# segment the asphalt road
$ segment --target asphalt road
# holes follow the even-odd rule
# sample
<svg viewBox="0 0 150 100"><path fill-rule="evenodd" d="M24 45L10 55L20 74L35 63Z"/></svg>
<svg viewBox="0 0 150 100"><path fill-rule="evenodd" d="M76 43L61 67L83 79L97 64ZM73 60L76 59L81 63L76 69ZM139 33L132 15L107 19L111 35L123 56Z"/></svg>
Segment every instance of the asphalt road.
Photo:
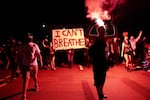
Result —
<svg viewBox="0 0 150 100"><path fill-rule="evenodd" d="M38 74L39 78L40 91L36 92L32 91L33 83L32 78L30 81L28 94L27 92L27 100L98 100L97 97L97 93L94 86L93 85L93 78L92 67L88 68L89 67L84 67L84 70L79 70L79 66L75 64L72 68L62 67L55 67L58 69L54 71L52 70L48 70L40 69ZM109 69L107 73L107 77L106 82L104 87L104 91L108 96L109 97L105 100L150 100L150 73L143 70L136 70L131 72L127 72L124 68L125 67L121 64ZM0 100L21 100L22 92L22 80L21 75L10 83L9 82L9 73L5 78L1 78L0 81Z"/></svg>

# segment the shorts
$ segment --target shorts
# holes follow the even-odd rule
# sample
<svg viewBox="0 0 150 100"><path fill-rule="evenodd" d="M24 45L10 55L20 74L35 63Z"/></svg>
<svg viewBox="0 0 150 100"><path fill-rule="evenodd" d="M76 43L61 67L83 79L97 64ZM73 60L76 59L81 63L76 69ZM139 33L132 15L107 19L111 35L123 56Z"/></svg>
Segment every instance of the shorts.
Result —
<svg viewBox="0 0 150 100"><path fill-rule="evenodd" d="M25 78L29 79L31 77L37 77L38 69L38 65L36 65L28 66L24 65L19 66L21 67L21 73L23 78L25 79Z"/></svg>

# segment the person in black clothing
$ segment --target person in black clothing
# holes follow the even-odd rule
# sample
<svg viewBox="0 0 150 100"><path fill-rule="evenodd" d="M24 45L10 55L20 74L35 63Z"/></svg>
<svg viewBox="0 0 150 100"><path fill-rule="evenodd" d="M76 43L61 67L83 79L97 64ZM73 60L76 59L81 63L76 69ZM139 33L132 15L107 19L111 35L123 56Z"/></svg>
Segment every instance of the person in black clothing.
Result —
<svg viewBox="0 0 150 100"><path fill-rule="evenodd" d="M94 38L96 38L93 44L89 47L89 51L90 59L92 60L92 64L94 79L94 86L96 86L96 88L98 95L99 100L103 100L103 98L107 98L106 94L105 96L103 92L103 87L105 82L107 69L107 62L105 53L106 41L104 36L105 30L103 26L99 27L98 25L98 36Z"/></svg>
<svg viewBox="0 0 150 100"><path fill-rule="evenodd" d="M42 53L44 66L45 69L50 69L50 48L49 50L50 46L50 42L48 38L49 37L45 37L42 41L43 52Z"/></svg>
<svg viewBox="0 0 150 100"><path fill-rule="evenodd" d="M133 51L129 39L128 39L128 36L124 36L124 40L122 41L122 48L121 48L121 57L123 57L125 61L125 68L129 72L133 71L131 70L131 65L133 66L132 60L133 61ZM130 65L130 64L132 64Z"/></svg>

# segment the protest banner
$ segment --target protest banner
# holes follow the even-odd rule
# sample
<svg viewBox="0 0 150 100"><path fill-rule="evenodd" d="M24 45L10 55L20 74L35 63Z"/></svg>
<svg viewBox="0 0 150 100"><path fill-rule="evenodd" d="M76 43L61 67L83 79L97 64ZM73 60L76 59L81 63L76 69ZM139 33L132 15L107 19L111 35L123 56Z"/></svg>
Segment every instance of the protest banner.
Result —
<svg viewBox="0 0 150 100"><path fill-rule="evenodd" d="M85 48L85 42L84 33L84 29L82 28L76 28L68 29L62 28L64 29L53 29L52 32L52 36L53 48L56 50L61 50L72 49L76 49Z"/></svg>

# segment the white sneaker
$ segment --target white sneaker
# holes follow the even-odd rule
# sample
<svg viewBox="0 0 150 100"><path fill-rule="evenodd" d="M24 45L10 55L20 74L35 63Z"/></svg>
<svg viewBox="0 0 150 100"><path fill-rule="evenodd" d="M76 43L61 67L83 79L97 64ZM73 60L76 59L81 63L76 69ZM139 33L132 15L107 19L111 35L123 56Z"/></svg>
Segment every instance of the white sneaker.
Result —
<svg viewBox="0 0 150 100"><path fill-rule="evenodd" d="M82 70L84 70L82 65L79 65L79 69Z"/></svg>
<svg viewBox="0 0 150 100"><path fill-rule="evenodd" d="M54 68L53 66L52 70L56 70L55 66Z"/></svg>
<svg viewBox="0 0 150 100"><path fill-rule="evenodd" d="M136 66L136 68L142 68L140 66Z"/></svg>
<svg viewBox="0 0 150 100"><path fill-rule="evenodd" d="M150 72L150 69L148 69L147 72Z"/></svg>

